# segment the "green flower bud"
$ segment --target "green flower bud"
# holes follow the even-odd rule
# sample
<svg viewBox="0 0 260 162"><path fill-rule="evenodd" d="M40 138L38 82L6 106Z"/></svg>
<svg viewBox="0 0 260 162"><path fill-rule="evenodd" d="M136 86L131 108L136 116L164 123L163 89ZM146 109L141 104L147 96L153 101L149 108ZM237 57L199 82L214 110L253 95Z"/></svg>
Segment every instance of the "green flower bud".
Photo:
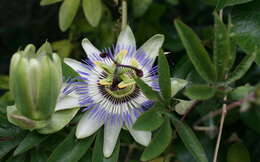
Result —
<svg viewBox="0 0 260 162"><path fill-rule="evenodd" d="M36 53L35 46L30 44L23 51L19 51L13 55L11 60L10 71L10 88L13 95L15 99L15 103L18 111L27 118L35 120L44 120L50 118L54 110L61 86L62 82L62 76L61 61L58 55L52 52L51 45L47 42L45 42Z"/></svg>

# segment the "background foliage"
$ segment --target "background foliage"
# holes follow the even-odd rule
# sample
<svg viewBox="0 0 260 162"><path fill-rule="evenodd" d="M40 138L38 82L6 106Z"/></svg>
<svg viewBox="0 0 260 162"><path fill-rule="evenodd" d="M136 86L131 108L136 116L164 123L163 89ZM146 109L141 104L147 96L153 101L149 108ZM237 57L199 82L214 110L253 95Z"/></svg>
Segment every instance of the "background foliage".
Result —
<svg viewBox="0 0 260 162"><path fill-rule="evenodd" d="M52 43L54 50L58 52L61 57L72 57L77 59L86 58L79 42L86 36L99 48L110 47L115 41L120 29L120 21L121 15L120 2L109 0L98 1L88 0L74 0L72 6L70 0L45 6L49 2L46 0L41 2L33 0L5 1L0 2L0 88L0 161L29 161L33 162L52 161L117 161L135 161L155 159L154 161L179 161L183 162L206 161L204 155L198 156L205 151L208 161L212 161L218 131L215 129L200 131L194 126L198 120L208 114L221 108L224 96L228 94L227 105L246 97L255 90L260 78L260 2L256 0L144 0L128 0L128 20L139 45L156 33L163 33L166 37L163 50L170 53L166 55L168 62L171 76L189 81L186 88L176 94L176 98L170 104L177 110L178 114L165 119L159 114L148 112L159 122L146 125L135 125L139 129L155 130L155 135L150 147L144 148L133 141L127 131L121 131L120 140L111 158L107 159L102 159L102 131L84 140L75 140L74 133L74 128L81 115L80 111L67 127L57 133L49 135L41 135L37 133L23 130L9 123L6 118L6 105L12 105L14 101L8 90L8 75L10 59L13 53L27 44L32 43L38 47L47 40ZM260 132L260 117L259 100L258 104L246 102L239 107L228 111L220 144L219 161L236 162L259 162L260 146L259 136ZM208 128L215 128L219 126L220 115L203 120L202 124ZM178 119L183 109L192 106L194 107L185 117L185 124ZM223 93L220 88L224 84L223 82L228 70L232 79L227 79L229 86ZM220 18L213 15L214 11L224 8L223 21L226 25L222 24ZM232 46L236 49L236 58L233 63L227 62L221 62L228 60L227 56L233 53ZM162 70L161 74L167 79L167 66L160 66ZM158 59L158 64L165 65L166 59L162 56ZM166 88L163 97L167 99L168 93ZM250 68L243 76L241 70L246 69ZM64 70L66 76L72 76L70 72ZM214 71L213 62L219 67ZM201 40L202 45L198 43L198 39L194 32ZM95 8L89 7L93 4L100 7ZM64 15L68 14L69 19L64 19ZM235 68L242 62L241 68ZM168 80L160 80L165 84ZM195 136L190 128L194 128ZM154 105L160 108L164 106ZM232 72L237 72L233 76ZM218 83L214 83L217 78Z"/></svg>

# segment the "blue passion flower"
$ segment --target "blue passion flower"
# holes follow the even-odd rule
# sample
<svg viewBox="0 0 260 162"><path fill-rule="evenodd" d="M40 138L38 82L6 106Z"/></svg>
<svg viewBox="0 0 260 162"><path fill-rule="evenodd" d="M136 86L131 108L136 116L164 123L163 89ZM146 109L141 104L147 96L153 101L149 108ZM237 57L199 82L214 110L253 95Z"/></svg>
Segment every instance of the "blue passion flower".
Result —
<svg viewBox="0 0 260 162"><path fill-rule="evenodd" d="M76 91L79 96L79 104L86 109L84 109L85 113L79 122L76 132L76 137L80 139L90 136L98 130L104 124L104 139L103 152L105 157L109 157L112 153L116 144L120 131L122 127L126 128L137 142L147 147L151 139L151 132L147 131L133 130L132 125L145 110L149 109L153 102L145 96L135 82L134 78L139 77L155 90L159 90L157 72L157 68L153 66L155 60L164 41L164 36L160 34L157 34L152 37L137 50L134 36L129 26L128 26L119 33L117 44L113 48L101 50L96 49L87 38L83 39L82 45L89 58L82 63L75 60L67 58L64 61L80 75L80 81L75 82L76 87Z"/></svg>

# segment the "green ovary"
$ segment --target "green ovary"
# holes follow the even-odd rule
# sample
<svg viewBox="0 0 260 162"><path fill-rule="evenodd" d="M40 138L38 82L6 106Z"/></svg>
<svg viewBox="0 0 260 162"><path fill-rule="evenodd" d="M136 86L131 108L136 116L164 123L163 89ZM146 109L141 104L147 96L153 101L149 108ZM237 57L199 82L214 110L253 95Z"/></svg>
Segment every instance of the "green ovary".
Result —
<svg viewBox="0 0 260 162"><path fill-rule="evenodd" d="M106 77L102 79L99 80L99 84L104 86L106 91L106 92L115 97L118 98L126 96L130 94L135 90L136 86L135 80L133 78L136 72L131 69L124 68L122 69L116 69L118 70L115 74L116 66L116 65L109 66L106 64L97 61L96 63L95 61L95 65L103 69L103 71L106 73ZM118 63L121 63L128 51L124 50L123 50L121 51L120 51L115 59ZM138 67L138 63L134 58L130 61L133 67ZM111 86L116 86L116 88L115 90L111 90ZM113 85L113 80L115 80L117 81L116 85Z"/></svg>

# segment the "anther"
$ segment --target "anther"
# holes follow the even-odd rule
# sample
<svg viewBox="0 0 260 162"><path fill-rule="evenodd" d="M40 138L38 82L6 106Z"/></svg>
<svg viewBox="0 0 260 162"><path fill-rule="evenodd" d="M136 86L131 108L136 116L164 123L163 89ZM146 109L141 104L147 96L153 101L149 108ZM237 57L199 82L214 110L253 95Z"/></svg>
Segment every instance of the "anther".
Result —
<svg viewBox="0 0 260 162"><path fill-rule="evenodd" d="M115 64L117 65L118 64L108 53L104 52L99 54L101 58L104 58L109 57L114 63Z"/></svg>
<svg viewBox="0 0 260 162"><path fill-rule="evenodd" d="M136 74L138 77L142 77L143 75L143 71L139 69L135 69Z"/></svg>
<svg viewBox="0 0 260 162"><path fill-rule="evenodd" d="M129 68L135 71L135 72L138 77L142 77L143 75L143 71L142 70L135 67L129 65L117 64L117 66L122 67Z"/></svg>
<svg viewBox="0 0 260 162"><path fill-rule="evenodd" d="M107 53L103 52L104 53L100 53L100 57L103 58L105 58L109 55Z"/></svg>

